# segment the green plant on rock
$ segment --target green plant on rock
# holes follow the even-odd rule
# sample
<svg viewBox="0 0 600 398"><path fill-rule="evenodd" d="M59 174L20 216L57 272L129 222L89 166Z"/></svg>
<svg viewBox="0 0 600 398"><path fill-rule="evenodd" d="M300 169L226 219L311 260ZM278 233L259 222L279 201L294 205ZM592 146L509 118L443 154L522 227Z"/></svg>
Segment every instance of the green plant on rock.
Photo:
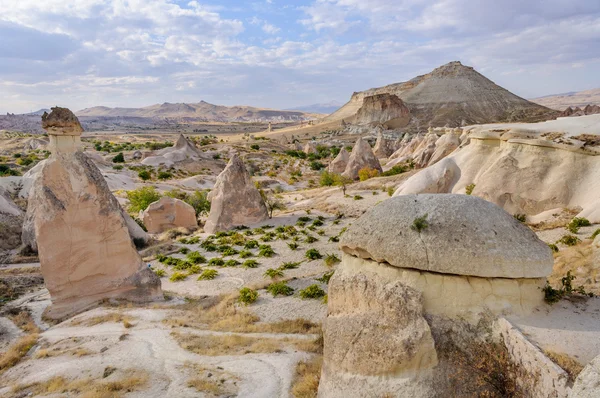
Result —
<svg viewBox="0 0 600 398"><path fill-rule="evenodd" d="M209 260L208 265L211 266L223 266L225 262L222 258L220 258L216 257L218 258L213 258Z"/></svg>
<svg viewBox="0 0 600 398"><path fill-rule="evenodd" d="M335 264L340 262L341 261L337 255L333 254L328 254L325 258L325 264L328 266L332 266Z"/></svg>
<svg viewBox="0 0 600 398"><path fill-rule="evenodd" d="M218 271L213 269L204 269L200 275L199 274L198 280L212 280L216 278L217 275L218 277Z"/></svg>
<svg viewBox="0 0 600 398"><path fill-rule="evenodd" d="M115 163L124 163L125 161L124 156L122 152L121 152L112 158L112 162Z"/></svg>
<svg viewBox="0 0 600 398"><path fill-rule="evenodd" d="M580 239L573 235L567 234L563 236L555 243L561 243L567 246L573 246L580 242Z"/></svg>
<svg viewBox="0 0 600 398"><path fill-rule="evenodd" d="M259 264L258 261L257 261L253 259L250 259L243 262L242 267L247 268L257 268Z"/></svg>
<svg viewBox="0 0 600 398"><path fill-rule="evenodd" d="M285 276L283 270L279 269L269 268L263 273L264 277L269 277L272 279Z"/></svg>
<svg viewBox="0 0 600 398"><path fill-rule="evenodd" d="M133 213L139 213L139 212L147 209L150 204L159 200L161 196L159 192L156 191L155 187L151 186L144 186L131 191L127 191L127 197L130 203L129 206L129 211Z"/></svg>
<svg viewBox="0 0 600 398"><path fill-rule="evenodd" d="M259 247L258 256L261 257L271 257L276 254L275 253L271 246L267 245L262 245Z"/></svg>
<svg viewBox="0 0 600 398"><path fill-rule="evenodd" d="M324 296L325 296L325 292L319 285L315 284L313 284L304 289L300 290L299 294L302 299L313 299L320 298Z"/></svg>
<svg viewBox="0 0 600 398"><path fill-rule="evenodd" d="M174 282L184 280L188 277L188 274L183 272L175 272L170 276L169 280L172 282Z"/></svg>
<svg viewBox="0 0 600 398"><path fill-rule="evenodd" d="M239 252L240 259L241 257L242 259L254 256L254 255L251 251L247 250L243 250Z"/></svg>
<svg viewBox="0 0 600 398"><path fill-rule="evenodd" d="M319 278L315 279L318 281L325 284L328 284L335 271L333 270L325 273Z"/></svg>
<svg viewBox="0 0 600 398"><path fill-rule="evenodd" d="M240 264L240 262L234 259L230 259L224 262L224 264L225 267L232 267L236 266Z"/></svg>
<svg viewBox="0 0 600 398"><path fill-rule="evenodd" d="M594 297L593 293L586 292L583 286L575 288L572 283L576 276L571 275L571 271L568 271L566 275L561 278L561 286L559 289L555 289L547 282L543 289L544 295L544 299L547 303L552 304L557 302L565 297L577 295L589 297Z"/></svg>
<svg viewBox="0 0 600 398"><path fill-rule="evenodd" d="M164 277L166 275L166 271L163 269L153 269L154 273L158 276L160 277Z"/></svg>
<svg viewBox="0 0 600 398"><path fill-rule="evenodd" d="M289 296L293 295L294 291L295 290L291 287L287 285L287 282L282 281L280 282L275 282L269 285L266 290L270 293L271 293L273 297L275 297L279 295L284 296Z"/></svg>
<svg viewBox="0 0 600 398"><path fill-rule="evenodd" d="M513 217L520 222L525 223L527 219L527 215L522 213L516 213L518 214L514 214Z"/></svg>
<svg viewBox="0 0 600 398"><path fill-rule="evenodd" d="M246 242L244 246L245 249L250 249L257 248L259 245L258 241L254 240L250 240Z"/></svg>
<svg viewBox="0 0 600 398"><path fill-rule="evenodd" d="M282 270L295 269L299 267L301 263L302 262L284 262L279 268Z"/></svg>
<svg viewBox="0 0 600 398"><path fill-rule="evenodd" d="M471 195L473 191L476 186L473 182L465 187L465 191L466 195Z"/></svg>
<svg viewBox="0 0 600 398"><path fill-rule="evenodd" d="M413 220L413 223L410 228L420 233L421 232L427 228L428 228L429 224L427 220L428 214L425 214L424 216L418 217Z"/></svg>
<svg viewBox="0 0 600 398"><path fill-rule="evenodd" d="M596 229L592 234L589 239L595 239L599 234L600 236L600 228L598 229Z"/></svg>
<svg viewBox="0 0 600 398"><path fill-rule="evenodd" d="M309 235L307 236L306 237L304 241L306 241L304 242L310 244L318 241L319 240L315 237Z"/></svg>
<svg viewBox="0 0 600 398"><path fill-rule="evenodd" d="M254 290L247 287L245 287L241 289L240 288L238 300L241 304L248 305L253 303L257 300L259 295L257 291Z"/></svg>
<svg viewBox="0 0 600 398"><path fill-rule="evenodd" d="M552 243L548 244L548 245L552 251L553 252L559 252L559 249L557 245L555 244L551 244Z"/></svg>
<svg viewBox="0 0 600 398"><path fill-rule="evenodd" d="M187 254L188 261L189 261L194 264L202 264L207 262L206 258L197 251L194 251Z"/></svg>
<svg viewBox="0 0 600 398"><path fill-rule="evenodd" d="M287 244L288 246L291 250L295 250L298 249L299 245L295 242L291 242Z"/></svg>
<svg viewBox="0 0 600 398"><path fill-rule="evenodd" d="M589 220L585 218L580 217L576 217L571 220L571 222L567 225L566 229L570 232L573 233L577 233L581 227L588 226L592 225L591 224Z"/></svg>
<svg viewBox="0 0 600 398"><path fill-rule="evenodd" d="M322 257L321 253L316 249L312 248L312 249L307 250L305 254L305 257L310 260L314 260L321 259Z"/></svg>

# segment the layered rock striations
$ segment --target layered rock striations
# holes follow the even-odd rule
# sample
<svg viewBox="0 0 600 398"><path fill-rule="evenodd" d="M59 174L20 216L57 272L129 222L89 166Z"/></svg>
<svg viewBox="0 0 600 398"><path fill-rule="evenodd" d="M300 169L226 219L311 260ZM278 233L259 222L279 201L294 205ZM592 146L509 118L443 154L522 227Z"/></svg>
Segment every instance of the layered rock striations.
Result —
<svg viewBox="0 0 600 398"><path fill-rule="evenodd" d="M410 120L410 111L403 101L394 94L384 93L365 97L361 106L358 110L354 119L355 124L372 126L381 125L391 129L406 127Z"/></svg>
<svg viewBox="0 0 600 398"><path fill-rule="evenodd" d="M103 299L116 298L134 301L148 301L162 298L160 279L143 263L132 242L120 205L109 189L101 173L88 157L80 149L80 127L76 117L67 108L53 108L52 112L44 117L44 127L48 127L52 155L44 164L36 177L29 198L28 207L36 211L28 211L32 217L42 271L52 302L45 315L53 319L61 319L88 308Z"/></svg>

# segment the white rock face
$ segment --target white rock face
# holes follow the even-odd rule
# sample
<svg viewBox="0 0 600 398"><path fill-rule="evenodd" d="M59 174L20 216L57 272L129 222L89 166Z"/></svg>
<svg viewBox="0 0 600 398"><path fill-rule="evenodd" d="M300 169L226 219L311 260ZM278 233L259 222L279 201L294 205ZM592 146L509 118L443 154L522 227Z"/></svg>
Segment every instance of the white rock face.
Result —
<svg viewBox="0 0 600 398"><path fill-rule="evenodd" d="M460 170L453 160L449 159L445 159L433 165L410 177L397 188L393 196L412 194L433 193L447 193L460 177Z"/></svg>
<svg viewBox="0 0 600 398"><path fill-rule="evenodd" d="M61 134L59 119L49 131L52 156L45 162L36 179L30 197L28 206L36 211L27 211L32 215L42 273L53 303L46 311L46 317L60 319L86 309L103 299L120 298L136 301L162 299L160 280L142 261L133 244L120 206L110 191L100 172L90 159L79 150L79 138L76 127L71 125L66 134ZM70 111L60 108L58 115L71 115L66 120L71 124L78 121Z"/></svg>
<svg viewBox="0 0 600 398"><path fill-rule="evenodd" d="M24 215L22 210L15 204L9 196L6 190L0 187L0 256L3 251L13 249L17 247L21 244L21 232Z"/></svg>
<svg viewBox="0 0 600 398"><path fill-rule="evenodd" d="M177 163L189 159L201 159L205 156L181 133L173 147L165 148L157 152L157 156L148 156L142 160L142 164L153 166L165 165L167 168Z"/></svg>
<svg viewBox="0 0 600 398"><path fill-rule="evenodd" d="M574 384L571 392L568 398L596 398L600 396L600 356L598 356L586 366L578 376Z"/></svg>
<svg viewBox="0 0 600 398"><path fill-rule="evenodd" d="M259 192L256 188L242 161L237 155L233 155L225 169L218 176L214 188L209 194L208 200L211 200L211 211L204 227L205 232L212 233L219 231L227 230L236 226L259 222L268 219L268 212L265 204Z"/></svg>
<svg viewBox="0 0 600 398"><path fill-rule="evenodd" d="M188 204L176 198L163 197L157 201L150 204L143 212L142 219L149 233L156 234L161 233L170 229L181 227L193 230L197 229L198 225L194 208Z"/></svg>
<svg viewBox="0 0 600 398"><path fill-rule="evenodd" d="M338 154L334 160L330 163L328 171L332 173L340 174L344 172L347 166L350 156L349 152L345 148L341 148L340 152Z"/></svg>
<svg viewBox="0 0 600 398"><path fill-rule="evenodd" d="M369 144L361 137L356 142L351 153L345 170L342 175L352 179L358 179L358 171L367 167L382 172L382 169L378 159L374 154Z"/></svg>
<svg viewBox="0 0 600 398"><path fill-rule="evenodd" d="M303 152L307 154L312 154L317 153L317 146L316 142L312 141L308 141L305 145L303 149Z"/></svg>

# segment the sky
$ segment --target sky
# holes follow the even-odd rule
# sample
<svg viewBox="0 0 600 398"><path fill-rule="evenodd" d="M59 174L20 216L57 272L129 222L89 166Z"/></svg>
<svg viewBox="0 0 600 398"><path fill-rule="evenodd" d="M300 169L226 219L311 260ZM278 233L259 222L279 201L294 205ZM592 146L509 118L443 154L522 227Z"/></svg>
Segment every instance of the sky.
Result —
<svg viewBox="0 0 600 398"><path fill-rule="evenodd" d="M334 100L346 102L353 92L406 80L454 60L473 67L496 83L525 98L600 87L600 0L317 0L282 1L192 0L0 0L0 112L22 113L58 105L76 110L97 105L137 107L166 102L207 102L224 105L249 105L282 109Z"/></svg>

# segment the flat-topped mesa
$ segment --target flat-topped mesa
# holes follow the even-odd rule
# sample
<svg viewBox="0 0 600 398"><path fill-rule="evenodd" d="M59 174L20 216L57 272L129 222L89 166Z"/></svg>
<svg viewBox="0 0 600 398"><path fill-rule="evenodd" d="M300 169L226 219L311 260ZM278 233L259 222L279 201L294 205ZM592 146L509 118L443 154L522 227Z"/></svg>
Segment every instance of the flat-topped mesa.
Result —
<svg viewBox="0 0 600 398"><path fill-rule="evenodd" d="M211 210L203 231L210 233L227 230L234 227L259 222L268 219L268 212L262 196L254 184L242 161L237 154L234 154L226 167L218 176L213 190L209 194L208 198L211 202Z"/></svg>
<svg viewBox="0 0 600 398"><path fill-rule="evenodd" d="M101 300L115 298L140 302L162 299L160 279L142 261L131 239L126 218L98 168L79 148L81 128L77 119L67 108L54 108L49 115L44 115L43 124L48 130L51 141L52 154L43 164L35 178L29 198L27 214L33 224L42 273L53 304L46 310L45 316L52 319L62 319L89 308Z"/></svg>
<svg viewBox="0 0 600 398"><path fill-rule="evenodd" d="M528 314L538 307L544 305L542 288L553 267L553 256L548 246L537 238L535 233L497 206L482 199L466 195L422 194L391 198L376 206L353 223L341 237L342 261L329 281L328 314L324 336L324 357L319 393L320 397L360 397L388 395L406 397L450 396L451 385L445 384L445 371L457 371L447 359L448 349L460 345L461 349L468 349L462 342L488 338L490 323L499 316Z"/></svg>

